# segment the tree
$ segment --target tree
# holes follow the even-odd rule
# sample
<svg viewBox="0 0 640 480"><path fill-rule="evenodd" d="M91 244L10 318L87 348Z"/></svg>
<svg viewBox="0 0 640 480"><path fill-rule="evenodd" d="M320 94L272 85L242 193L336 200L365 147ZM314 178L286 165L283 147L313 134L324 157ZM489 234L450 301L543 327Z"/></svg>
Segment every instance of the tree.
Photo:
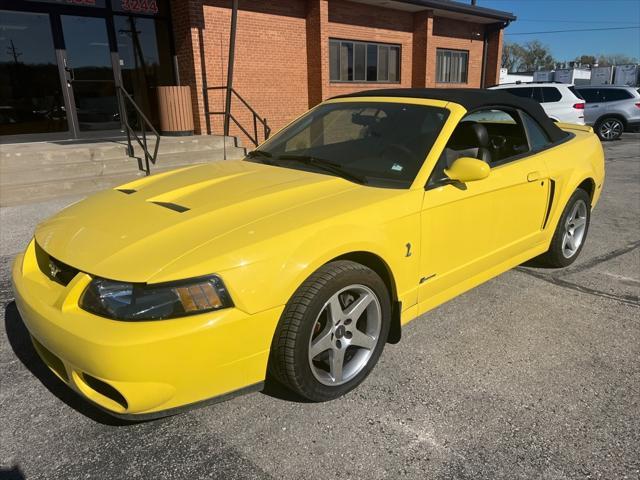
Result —
<svg viewBox="0 0 640 480"><path fill-rule="evenodd" d="M514 72L518 71L521 64L524 53L524 50L522 46L516 43L505 43L503 47L502 54L502 67L507 69L510 72Z"/></svg>
<svg viewBox="0 0 640 480"><path fill-rule="evenodd" d="M625 55L621 54L611 54L609 55L600 55L597 62L599 66L623 65L628 64L633 64L638 63L638 59L633 57L629 57Z"/></svg>
<svg viewBox="0 0 640 480"><path fill-rule="evenodd" d="M593 65L598 62L597 61L595 56L591 55L582 55L578 57L576 57L575 62L584 65Z"/></svg>
<svg viewBox="0 0 640 480"><path fill-rule="evenodd" d="M549 48L538 41L534 40L521 45L516 43L506 43L503 48L502 61L502 66L512 72L532 71L548 69L554 68L555 61L550 52Z"/></svg>
<svg viewBox="0 0 640 480"><path fill-rule="evenodd" d="M527 71L546 70L554 68L555 61L550 52L549 48L538 41L535 40L527 42L524 46L525 53L523 59L523 63L522 67Z"/></svg>

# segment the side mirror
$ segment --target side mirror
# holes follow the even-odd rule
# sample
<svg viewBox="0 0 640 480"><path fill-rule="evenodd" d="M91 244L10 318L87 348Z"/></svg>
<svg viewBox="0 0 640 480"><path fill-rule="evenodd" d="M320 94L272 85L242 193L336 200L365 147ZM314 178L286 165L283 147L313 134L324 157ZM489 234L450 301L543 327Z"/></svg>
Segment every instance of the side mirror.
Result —
<svg viewBox="0 0 640 480"><path fill-rule="evenodd" d="M454 161L450 168L445 169L444 172L449 179L463 183L481 180L487 177L490 172L490 166L485 162L476 158L466 157L461 157Z"/></svg>

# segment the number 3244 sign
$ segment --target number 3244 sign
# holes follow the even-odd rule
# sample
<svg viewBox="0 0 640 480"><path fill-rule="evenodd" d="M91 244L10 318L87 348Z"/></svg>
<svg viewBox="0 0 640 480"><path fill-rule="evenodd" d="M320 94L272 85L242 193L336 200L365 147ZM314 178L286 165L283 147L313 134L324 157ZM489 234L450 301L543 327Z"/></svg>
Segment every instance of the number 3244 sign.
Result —
<svg viewBox="0 0 640 480"><path fill-rule="evenodd" d="M122 0L114 2L114 9L126 12L145 14L156 14L159 12L157 0ZM116 8L118 3L120 8Z"/></svg>

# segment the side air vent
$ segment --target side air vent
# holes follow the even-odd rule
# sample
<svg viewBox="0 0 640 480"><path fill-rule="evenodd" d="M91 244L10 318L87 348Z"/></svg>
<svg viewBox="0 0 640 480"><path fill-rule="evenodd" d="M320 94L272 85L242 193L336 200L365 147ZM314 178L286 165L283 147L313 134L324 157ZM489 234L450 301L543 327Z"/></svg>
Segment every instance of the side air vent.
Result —
<svg viewBox="0 0 640 480"><path fill-rule="evenodd" d="M549 198L543 224L543 230L546 228L549 218L554 199L555 193L555 182L554 180L550 180L550 187Z"/></svg>
<svg viewBox="0 0 640 480"><path fill-rule="evenodd" d="M125 194L129 195L137 192L136 191L135 189L115 189L118 191Z"/></svg>
<svg viewBox="0 0 640 480"><path fill-rule="evenodd" d="M179 213L183 213L190 210L190 209L181 205L176 204L168 202L153 201L152 203L171 210L175 211Z"/></svg>

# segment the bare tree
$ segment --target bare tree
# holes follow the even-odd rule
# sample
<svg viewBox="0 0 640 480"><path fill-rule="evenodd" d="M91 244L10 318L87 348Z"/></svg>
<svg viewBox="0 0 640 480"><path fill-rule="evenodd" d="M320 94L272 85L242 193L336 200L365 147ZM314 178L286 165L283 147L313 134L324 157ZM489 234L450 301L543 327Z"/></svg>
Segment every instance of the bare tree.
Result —
<svg viewBox="0 0 640 480"><path fill-rule="evenodd" d="M638 59L621 54L611 54L609 55L600 55L598 58L598 65L602 66L621 65L638 63Z"/></svg>
<svg viewBox="0 0 640 480"><path fill-rule="evenodd" d="M553 69L555 61L550 52L549 48L538 41L534 40L528 42L523 45L515 43L506 43L503 48L502 61L502 66L512 72L534 71L544 69Z"/></svg>

